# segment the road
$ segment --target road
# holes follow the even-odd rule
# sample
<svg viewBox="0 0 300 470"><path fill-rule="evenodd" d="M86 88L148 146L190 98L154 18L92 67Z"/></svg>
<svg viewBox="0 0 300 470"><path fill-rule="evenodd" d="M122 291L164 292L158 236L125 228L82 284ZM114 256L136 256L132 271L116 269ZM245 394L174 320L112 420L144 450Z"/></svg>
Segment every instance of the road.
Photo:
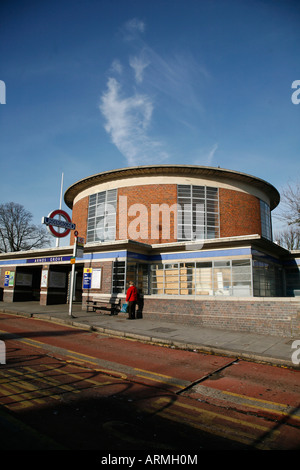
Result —
<svg viewBox="0 0 300 470"><path fill-rule="evenodd" d="M6 364L0 365L0 424L2 428L1 449L43 449L90 450L107 451L200 452L204 450L300 450L300 380L299 371L233 359L228 357L173 349L91 332L57 323L0 313L0 337L6 347Z"/></svg>

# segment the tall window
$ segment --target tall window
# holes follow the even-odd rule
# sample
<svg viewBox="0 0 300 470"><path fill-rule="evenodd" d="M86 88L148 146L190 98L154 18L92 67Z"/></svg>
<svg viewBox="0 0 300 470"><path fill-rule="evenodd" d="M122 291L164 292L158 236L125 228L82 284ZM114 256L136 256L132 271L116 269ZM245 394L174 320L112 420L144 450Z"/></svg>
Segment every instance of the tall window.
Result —
<svg viewBox="0 0 300 470"><path fill-rule="evenodd" d="M189 240L196 240L218 238L219 236L219 205L218 188L202 186L182 185L178 185L178 212L177 235L178 241Z"/></svg>
<svg viewBox="0 0 300 470"><path fill-rule="evenodd" d="M126 283L127 287L130 281L134 282L138 290L139 294L149 294L149 268L148 264L134 261L127 261Z"/></svg>
<svg viewBox="0 0 300 470"><path fill-rule="evenodd" d="M254 296L271 297L278 296L282 296L282 271L281 267L265 260L255 259L253 261L253 286Z"/></svg>
<svg viewBox="0 0 300 470"><path fill-rule="evenodd" d="M87 242L115 240L116 232L116 219L117 197L117 190L110 190L91 195L89 199L88 221L87 228Z"/></svg>
<svg viewBox="0 0 300 470"><path fill-rule="evenodd" d="M125 288L126 269L126 265L125 261L121 261L117 260L113 262L112 281L112 292L117 294L120 293L125 293L126 287Z"/></svg>
<svg viewBox="0 0 300 470"><path fill-rule="evenodd" d="M271 217L271 213L270 208L268 204L261 200L260 201L261 225L262 235L262 236L268 239L268 240L272 240L272 236Z"/></svg>

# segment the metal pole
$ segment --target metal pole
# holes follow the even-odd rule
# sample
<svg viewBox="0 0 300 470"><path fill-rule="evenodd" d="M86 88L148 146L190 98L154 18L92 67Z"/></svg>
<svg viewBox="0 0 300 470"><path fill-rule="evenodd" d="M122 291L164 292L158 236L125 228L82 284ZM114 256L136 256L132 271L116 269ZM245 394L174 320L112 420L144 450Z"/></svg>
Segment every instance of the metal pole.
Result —
<svg viewBox="0 0 300 470"><path fill-rule="evenodd" d="M63 185L63 181L64 173L62 173L61 185L60 200L60 204L59 208L61 211L62 205L62 201ZM59 247L59 243L60 239L58 237L56 240L56 247ZM61 217L59 214L59 219L60 221ZM61 230L59 229L58 229L59 231Z"/></svg>
<svg viewBox="0 0 300 470"><path fill-rule="evenodd" d="M75 271L75 261L72 265L71 276L71 282L69 296L69 315L73 317L72 312L72 308L74 291L74 287ZM74 256L76 261L76 245L77 239L75 238L74 246L73 251L73 258Z"/></svg>

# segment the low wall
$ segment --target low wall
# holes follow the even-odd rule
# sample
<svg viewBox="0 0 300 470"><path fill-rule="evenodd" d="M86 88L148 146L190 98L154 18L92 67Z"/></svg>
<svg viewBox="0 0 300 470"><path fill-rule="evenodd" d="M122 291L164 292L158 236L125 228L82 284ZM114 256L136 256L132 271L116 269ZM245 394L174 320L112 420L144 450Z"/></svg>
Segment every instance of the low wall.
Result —
<svg viewBox="0 0 300 470"><path fill-rule="evenodd" d="M300 300L292 298L256 298L246 299L230 297L226 298L183 298L173 297L167 298L163 297L145 296L143 300L143 318L148 318L160 320L168 319L177 323L195 325L206 327L270 335L288 337L300 337Z"/></svg>

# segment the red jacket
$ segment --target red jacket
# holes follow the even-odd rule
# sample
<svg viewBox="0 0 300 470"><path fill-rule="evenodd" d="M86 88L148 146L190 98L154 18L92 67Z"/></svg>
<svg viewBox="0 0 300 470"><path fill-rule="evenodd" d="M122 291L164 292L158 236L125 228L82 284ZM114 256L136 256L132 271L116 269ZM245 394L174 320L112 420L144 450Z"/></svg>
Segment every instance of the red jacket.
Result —
<svg viewBox="0 0 300 470"><path fill-rule="evenodd" d="M135 286L130 286L127 291L126 300L127 301L137 301L137 290Z"/></svg>

